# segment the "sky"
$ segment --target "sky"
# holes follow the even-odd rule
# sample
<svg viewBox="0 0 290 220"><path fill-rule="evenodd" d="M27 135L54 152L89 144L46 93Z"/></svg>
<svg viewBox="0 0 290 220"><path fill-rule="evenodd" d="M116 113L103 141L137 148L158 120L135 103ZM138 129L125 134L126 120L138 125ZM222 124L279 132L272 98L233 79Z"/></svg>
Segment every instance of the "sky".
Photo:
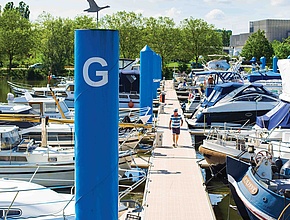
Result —
<svg viewBox="0 0 290 220"><path fill-rule="evenodd" d="M192 17L194 19L202 19L209 23L214 25L215 28L221 29L232 30L234 34L249 33L249 22L267 19L290 19L289 11L290 11L290 0L262 0L258 1L252 0L170 0L95 0L99 6L104 6L108 5L111 7L100 11L99 14L99 18L107 14L111 15L119 11L141 13L143 17L159 17L159 16L172 18L177 25L184 19ZM38 16L44 12L48 13L55 17L72 18L72 19L79 15L87 15L97 17L96 13L88 13L83 11L89 7L87 0L23 0L30 8L31 13L30 18L32 21L37 19ZM3 7L6 3L12 1L17 7L20 1L12 0L0 0L0 5Z"/></svg>

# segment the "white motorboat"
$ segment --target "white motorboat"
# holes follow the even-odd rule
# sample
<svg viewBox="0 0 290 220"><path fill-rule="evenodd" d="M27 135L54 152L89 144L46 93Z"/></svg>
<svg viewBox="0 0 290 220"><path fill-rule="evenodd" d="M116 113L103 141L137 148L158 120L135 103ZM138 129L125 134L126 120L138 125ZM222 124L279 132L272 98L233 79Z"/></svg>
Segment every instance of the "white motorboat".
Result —
<svg viewBox="0 0 290 220"><path fill-rule="evenodd" d="M262 84L252 84L230 83L223 83L215 86L210 96L203 101L191 118L187 120L189 128L204 128L212 126L221 126L226 123L230 126L241 126L245 124L252 124L256 121L256 117L266 113L277 105L279 101L278 96L264 88Z"/></svg>
<svg viewBox="0 0 290 220"><path fill-rule="evenodd" d="M43 141L36 141L33 139L21 139L18 128L15 126L4 126L1 130L0 126L1 144L2 148L0 150L0 177L14 179L30 181L46 186L74 186L75 157L74 152L74 147L66 147L60 146L56 147L52 147L46 144L46 140L43 136ZM119 167L123 169L129 169L136 153L132 151L128 150L119 152Z"/></svg>
<svg viewBox="0 0 290 220"><path fill-rule="evenodd" d="M209 71L204 71L198 72L194 74L194 78L192 80L192 86L187 88L190 90L188 99L188 103L186 103L185 110L187 112L189 112L194 113L197 109L200 103L201 104L204 99L204 97L208 97L214 89L214 85L221 84L228 82L230 82L243 83L243 79L239 72L234 71L230 71L213 70ZM208 78L211 77L211 83L208 83Z"/></svg>
<svg viewBox="0 0 290 220"><path fill-rule="evenodd" d="M62 83L61 86L55 87L50 87L49 83L47 86L39 87L25 87L22 85L8 81L7 83L11 88L14 93L19 96L23 95L27 92L34 97L45 98L43 97L48 97L52 98L52 90L53 92L57 98L63 98L69 108L73 108L74 106L74 82L72 81L65 81L65 83Z"/></svg>
<svg viewBox="0 0 290 220"><path fill-rule="evenodd" d="M18 97L14 97L14 95L10 93L7 94L8 103L0 104L0 116L1 124L11 124L19 126L21 128L27 128L39 124L40 120L39 117L46 117L50 119L72 119L74 116L74 112L69 109L63 99L56 100L53 98L46 98L48 97L38 98L33 97L28 93L26 91L25 95Z"/></svg>
<svg viewBox="0 0 290 220"><path fill-rule="evenodd" d="M68 194L58 193L52 190L41 185L30 182L24 181L4 179L0 179L0 193L1 197L0 204L0 219L27 219L48 220L75 219L75 208L74 195Z"/></svg>
<svg viewBox="0 0 290 220"><path fill-rule="evenodd" d="M65 118L70 119L74 117L74 112L69 110L68 106L66 104L63 99L60 99L56 100L52 97L32 97L30 93L26 92L23 96L16 97L15 98L13 94L9 93L7 99L9 104L25 104L31 106L36 115L46 116L50 118Z"/></svg>
<svg viewBox="0 0 290 220"><path fill-rule="evenodd" d="M38 184L26 181L4 179L0 179L0 193L1 197L0 204L0 219L6 219L49 220L72 220L76 219L75 204L75 194L61 193ZM125 190L119 192L119 196L118 219L127 219L127 215L135 216L142 210L142 206L132 200L120 200L146 180L146 173L142 173L134 184L128 187L123 185L120 187L125 187Z"/></svg>

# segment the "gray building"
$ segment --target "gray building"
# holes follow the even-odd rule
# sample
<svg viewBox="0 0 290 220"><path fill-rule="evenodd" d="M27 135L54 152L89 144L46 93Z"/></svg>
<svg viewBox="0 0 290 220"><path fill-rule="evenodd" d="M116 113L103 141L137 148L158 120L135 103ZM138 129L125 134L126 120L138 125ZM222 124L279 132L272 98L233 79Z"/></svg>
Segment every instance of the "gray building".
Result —
<svg viewBox="0 0 290 220"><path fill-rule="evenodd" d="M258 31L259 29L265 32L265 35L267 39L271 42L275 40L282 41L290 36L290 20L270 19L265 19L267 20L254 21L250 21L249 24L249 33L245 33L237 35L232 35L230 39L230 47L232 48L233 54L234 55L240 51L250 35L253 33Z"/></svg>

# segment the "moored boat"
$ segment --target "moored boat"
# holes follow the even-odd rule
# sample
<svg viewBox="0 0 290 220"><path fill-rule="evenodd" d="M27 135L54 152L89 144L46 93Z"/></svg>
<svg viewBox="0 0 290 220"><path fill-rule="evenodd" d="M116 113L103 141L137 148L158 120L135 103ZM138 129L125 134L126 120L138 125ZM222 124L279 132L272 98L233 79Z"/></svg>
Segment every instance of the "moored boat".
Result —
<svg viewBox="0 0 290 220"><path fill-rule="evenodd" d="M231 191L239 212L243 219L250 219L254 220L261 219L287 219L290 215L290 180L283 174L278 173L276 179L272 171L273 169L271 154L264 152L264 154L257 155L255 159L256 164L246 163L235 158L227 157L227 176Z"/></svg>

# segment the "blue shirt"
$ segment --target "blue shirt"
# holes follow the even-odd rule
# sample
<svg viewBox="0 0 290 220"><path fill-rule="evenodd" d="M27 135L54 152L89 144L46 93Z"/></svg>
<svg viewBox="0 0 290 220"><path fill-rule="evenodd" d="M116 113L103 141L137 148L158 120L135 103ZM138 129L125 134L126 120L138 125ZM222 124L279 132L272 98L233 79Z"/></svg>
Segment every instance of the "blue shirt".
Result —
<svg viewBox="0 0 290 220"><path fill-rule="evenodd" d="M181 122L182 118L181 115L178 114L176 117L173 115L172 114L170 119L171 121L171 127L174 128L179 128L181 126Z"/></svg>

